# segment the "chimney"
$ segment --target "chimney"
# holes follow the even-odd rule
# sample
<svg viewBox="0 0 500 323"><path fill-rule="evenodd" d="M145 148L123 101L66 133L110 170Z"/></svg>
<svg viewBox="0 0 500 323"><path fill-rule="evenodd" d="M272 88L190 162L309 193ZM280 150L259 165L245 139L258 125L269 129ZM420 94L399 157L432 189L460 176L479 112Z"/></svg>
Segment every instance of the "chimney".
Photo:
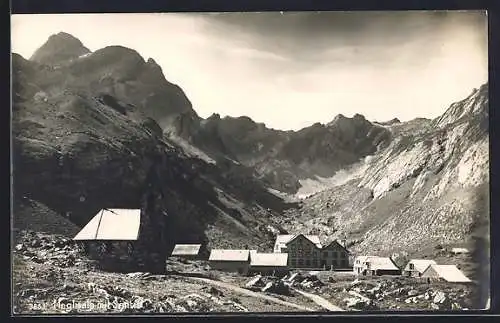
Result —
<svg viewBox="0 0 500 323"><path fill-rule="evenodd" d="M341 245L345 248L347 248L346 245L346 243L347 239L345 234L344 234L341 241Z"/></svg>

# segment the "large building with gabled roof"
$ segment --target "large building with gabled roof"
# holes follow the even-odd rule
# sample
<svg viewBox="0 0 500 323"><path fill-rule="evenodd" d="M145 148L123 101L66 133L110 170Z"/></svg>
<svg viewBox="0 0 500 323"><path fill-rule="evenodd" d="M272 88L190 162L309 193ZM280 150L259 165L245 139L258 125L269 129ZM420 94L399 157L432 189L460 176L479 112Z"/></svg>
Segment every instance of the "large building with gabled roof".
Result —
<svg viewBox="0 0 500 323"><path fill-rule="evenodd" d="M273 251L277 253L286 253L287 244L291 241L295 239L295 238L300 235L292 235L286 234L288 235L277 235L276 238ZM309 240L319 248L321 248L320 238L316 235L302 235L305 237Z"/></svg>
<svg viewBox="0 0 500 323"><path fill-rule="evenodd" d="M344 245L335 240L323 247L320 240L317 235L311 235L298 234L294 235L277 235L273 251L276 253L288 253L288 268L300 268L323 269L333 270L340 269L350 269L350 265L349 261L350 253Z"/></svg>
<svg viewBox="0 0 500 323"><path fill-rule="evenodd" d="M320 268L333 270L338 269L349 269L350 267L349 258L351 254L341 243L334 239L331 243L321 248L321 253L320 257L321 261Z"/></svg>
<svg viewBox="0 0 500 323"><path fill-rule="evenodd" d="M144 215L140 209L129 209L112 208L108 209L101 209L80 231L73 239L83 247L90 258L96 260L102 269L122 272L135 271L164 272L166 257L161 251L161 246L144 238L151 236L151 232L155 228L149 227Z"/></svg>

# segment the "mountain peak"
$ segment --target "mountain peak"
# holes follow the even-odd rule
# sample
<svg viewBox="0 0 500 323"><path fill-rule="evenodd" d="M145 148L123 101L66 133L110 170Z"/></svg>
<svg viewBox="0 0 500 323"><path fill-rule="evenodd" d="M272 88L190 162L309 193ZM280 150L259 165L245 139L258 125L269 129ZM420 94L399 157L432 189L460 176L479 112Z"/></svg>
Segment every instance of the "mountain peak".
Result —
<svg viewBox="0 0 500 323"><path fill-rule="evenodd" d="M354 120L366 120L364 116L360 114L356 113L353 117Z"/></svg>
<svg viewBox="0 0 500 323"><path fill-rule="evenodd" d="M83 45L79 39L68 33L62 31L56 34L52 34L49 38L49 40L59 40L74 41L78 42Z"/></svg>
<svg viewBox="0 0 500 323"><path fill-rule="evenodd" d="M148 64L154 66L159 66L153 58L148 58L147 63Z"/></svg>
<svg viewBox="0 0 500 323"><path fill-rule="evenodd" d="M64 32L59 32L59 33L51 35L45 43L38 49L35 52L30 59L31 60L39 63L53 65L69 60L77 58L82 55L90 53L91 51L83 45L79 39L68 33Z"/></svg>

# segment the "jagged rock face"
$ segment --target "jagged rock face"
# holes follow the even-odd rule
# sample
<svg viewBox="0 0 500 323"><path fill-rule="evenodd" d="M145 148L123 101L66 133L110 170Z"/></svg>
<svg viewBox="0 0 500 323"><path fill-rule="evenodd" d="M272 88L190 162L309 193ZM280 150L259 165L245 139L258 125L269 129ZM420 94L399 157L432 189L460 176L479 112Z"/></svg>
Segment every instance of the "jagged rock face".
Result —
<svg viewBox="0 0 500 323"><path fill-rule="evenodd" d="M168 127L174 118L181 113L188 114L195 118L199 118L193 109L191 104L180 87L167 81L164 76L161 67L151 58L146 61L134 50L120 46L110 46L91 52L76 38L66 33L52 35L40 49L36 51L31 60L32 61L45 64L39 68L54 72L49 79L39 82L40 86L57 84L87 92L91 94L104 93L111 95L124 102L141 108L146 115L152 118L163 128Z"/></svg>
<svg viewBox="0 0 500 323"><path fill-rule="evenodd" d="M401 122L398 118L394 118L388 121L382 122L375 122L381 125L389 126L392 125L401 123Z"/></svg>
<svg viewBox="0 0 500 323"><path fill-rule="evenodd" d="M108 46L74 62L68 67L70 75L79 87L89 88L92 93L98 91L107 93L125 102L142 108L145 114L154 119L163 129L178 115L184 113L197 117L182 89L166 80L160 67L150 58L146 63L141 56L133 50L119 46Z"/></svg>
<svg viewBox="0 0 500 323"><path fill-rule="evenodd" d="M90 53L90 50L84 46L80 40L69 34L62 32L49 37L48 41L33 54L30 60L43 64L57 64L68 60L75 59L83 55Z"/></svg>
<svg viewBox="0 0 500 323"><path fill-rule="evenodd" d="M303 129L293 135L289 141L282 148L277 157L283 160L290 160L305 172L309 170L316 175L324 177L331 176L337 171L342 168L350 165L369 155L373 154L379 149L386 145L390 139L390 134L385 128L376 126L369 122L362 116L357 114L352 118L339 117L326 126L319 124Z"/></svg>
<svg viewBox="0 0 500 323"><path fill-rule="evenodd" d="M365 178L359 185L373 190L374 197L377 198L411 178L417 178L411 194L416 194L428 177L435 173L443 176L439 185L428 193L428 198L441 196L447 184L470 186L476 186L485 181L488 170L488 97L487 86L483 86L480 91L475 92L465 100L453 104L443 115L432 122L432 128L422 134L403 136L393 142L386 152L373 161L376 166L369 169ZM478 171L474 171L476 166Z"/></svg>
<svg viewBox="0 0 500 323"><path fill-rule="evenodd" d="M229 117L221 118L216 114L204 120L200 121L188 116L184 116L176 121L177 128L171 132L183 137L215 158L222 155L244 165L255 169L257 177L270 187L288 193L295 193L301 187L300 179L332 176L337 171L352 164L386 146L390 140L390 132L382 126L375 125L368 121L362 116L357 114L352 118L340 116L326 126L318 123L296 132L290 131L282 131L266 128L264 124L256 123L247 117L233 118Z"/></svg>
<svg viewBox="0 0 500 323"><path fill-rule="evenodd" d="M42 91L37 80L52 76L50 72L43 69L39 70L39 65L25 61L18 57L13 63L14 76L18 98L13 103L13 146L15 195L19 197L26 195L30 198L43 201L51 208L64 215L68 214L72 220L79 224L83 224L89 215L98 211L99 207L116 204L133 204L136 208L147 170L153 162L147 156L161 153L155 142L154 136L148 128L142 126L141 119L132 119L116 109L119 105L125 112L129 107L121 106L119 102L91 96L45 84ZM26 66L29 74L23 76L31 79L28 87L21 80ZM104 194L112 190L118 194ZM39 88L35 94L32 88Z"/></svg>
<svg viewBox="0 0 500 323"><path fill-rule="evenodd" d="M454 104L440 117L433 120L419 119L386 127L391 131L393 139L388 147L371 158L361 178L316 194L306 199L297 219L297 212L291 212L289 223L284 227L303 231L314 230L326 239L347 234L355 251L389 255L393 252L406 251L416 253L439 244L461 243L469 240L483 229L488 227L489 182L488 93L486 84L464 100Z"/></svg>

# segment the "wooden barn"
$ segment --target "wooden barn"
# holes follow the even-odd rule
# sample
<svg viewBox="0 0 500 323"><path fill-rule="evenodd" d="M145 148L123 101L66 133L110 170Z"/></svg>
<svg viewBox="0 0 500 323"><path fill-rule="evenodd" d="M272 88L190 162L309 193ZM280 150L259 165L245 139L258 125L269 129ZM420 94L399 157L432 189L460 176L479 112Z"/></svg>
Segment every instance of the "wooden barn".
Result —
<svg viewBox="0 0 500 323"><path fill-rule="evenodd" d="M258 273L264 275L272 275L283 276L288 272L288 268L287 264L288 260L288 254L284 253L251 253L250 269L249 270L250 273Z"/></svg>
<svg viewBox="0 0 500 323"><path fill-rule="evenodd" d="M209 264L211 269L223 271L237 272L244 275L248 274L250 263L250 250L241 250L219 249L212 249L209 258Z"/></svg>
<svg viewBox="0 0 500 323"><path fill-rule="evenodd" d="M162 251L161 245L156 241L147 240L145 237L150 237L155 230L155 226L148 226L148 222L140 209L102 209L93 217L73 239L83 247L90 258L97 260L102 269L122 272L137 271L148 271L158 273L165 272L165 267L166 256Z"/></svg>
<svg viewBox="0 0 500 323"><path fill-rule="evenodd" d="M407 264L403 270L402 274L403 276L412 277L420 277L427 268L431 265L435 265L437 263L433 260L427 259L411 259Z"/></svg>
<svg viewBox="0 0 500 323"><path fill-rule="evenodd" d="M441 265L433 264L428 267L423 273L421 277L429 280L430 281L443 281L457 283L469 283L472 281L467 277L454 265Z"/></svg>

